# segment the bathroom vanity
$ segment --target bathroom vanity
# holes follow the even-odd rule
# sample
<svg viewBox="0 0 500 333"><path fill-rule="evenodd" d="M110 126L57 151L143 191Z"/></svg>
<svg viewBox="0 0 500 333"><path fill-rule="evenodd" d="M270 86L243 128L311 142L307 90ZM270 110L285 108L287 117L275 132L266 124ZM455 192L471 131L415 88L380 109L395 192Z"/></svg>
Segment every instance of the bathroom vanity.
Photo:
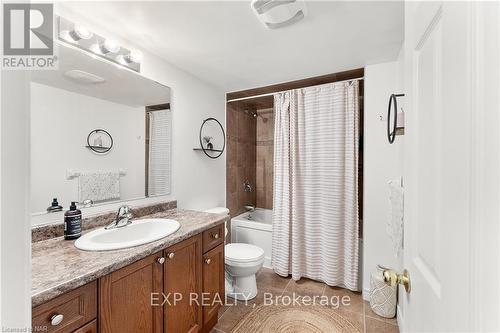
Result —
<svg viewBox="0 0 500 333"><path fill-rule="evenodd" d="M33 330L40 329L47 332L109 333L114 332L209 332L218 321L218 310L224 298L224 223L228 217L223 215L175 209L144 216L148 218L167 218L177 220L181 226L177 232L160 240L136 247L111 251L82 251L74 247L74 241L66 241L59 237L33 243L33 253L32 272L33 276L32 299L33 307L32 318Z"/></svg>
<svg viewBox="0 0 500 333"><path fill-rule="evenodd" d="M171 151L172 111L170 107L170 88L143 76L137 71L123 68L100 57L89 56L88 52L58 39L57 46L59 51L58 68L52 71L38 71L31 76L30 90L31 104L31 158L32 260L32 325L35 332L121 333L150 332L209 332L218 320L218 310L224 298L224 223L229 216L177 209L175 201L171 201ZM63 239L64 207L74 201L74 209L81 210L83 234L76 242ZM131 216L143 222L129 224L128 210L123 210L124 224L116 210L121 205L134 205ZM114 226L118 231L109 237L108 229Z"/></svg>

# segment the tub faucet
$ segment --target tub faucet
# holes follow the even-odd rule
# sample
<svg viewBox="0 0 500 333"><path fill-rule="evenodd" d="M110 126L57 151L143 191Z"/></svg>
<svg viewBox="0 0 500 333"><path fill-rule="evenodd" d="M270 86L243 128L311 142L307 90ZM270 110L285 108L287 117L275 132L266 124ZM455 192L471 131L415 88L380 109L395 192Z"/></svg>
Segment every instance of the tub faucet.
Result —
<svg viewBox="0 0 500 333"><path fill-rule="evenodd" d="M132 222L130 220L132 217L132 215L130 207L126 205L122 205L118 210L115 221L114 221L104 228L107 229L105 230L123 227L128 225Z"/></svg>
<svg viewBox="0 0 500 333"><path fill-rule="evenodd" d="M243 183L245 193L246 192L250 192L252 191L252 187L249 181L250 180L245 180Z"/></svg>

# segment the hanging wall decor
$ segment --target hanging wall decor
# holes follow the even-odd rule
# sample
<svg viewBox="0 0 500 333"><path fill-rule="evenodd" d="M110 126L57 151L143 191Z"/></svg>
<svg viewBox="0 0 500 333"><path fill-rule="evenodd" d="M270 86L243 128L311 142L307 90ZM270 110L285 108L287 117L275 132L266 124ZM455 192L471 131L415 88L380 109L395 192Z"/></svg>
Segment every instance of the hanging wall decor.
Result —
<svg viewBox="0 0 500 333"><path fill-rule="evenodd" d="M204 120L200 128L199 134L199 138L200 148L194 148L194 150L199 151L203 151L205 155L212 159L216 159L220 157L223 153L225 149L226 142L225 133L224 129L222 125L217 119L211 117Z"/></svg>
<svg viewBox="0 0 500 333"><path fill-rule="evenodd" d="M109 132L103 129L95 129L90 132L87 137L87 144L86 148L87 148L98 154L103 154L107 153L112 149L113 145L113 139Z"/></svg>
<svg viewBox="0 0 500 333"><path fill-rule="evenodd" d="M404 134L404 121L403 117L404 113L402 112L398 112L397 102L397 98L405 96L404 94L391 94L389 101L387 119L387 137L390 144L392 144L395 140L395 136L399 134ZM391 114L393 114L392 119L392 123L391 120ZM392 105L394 105L394 109L392 109Z"/></svg>

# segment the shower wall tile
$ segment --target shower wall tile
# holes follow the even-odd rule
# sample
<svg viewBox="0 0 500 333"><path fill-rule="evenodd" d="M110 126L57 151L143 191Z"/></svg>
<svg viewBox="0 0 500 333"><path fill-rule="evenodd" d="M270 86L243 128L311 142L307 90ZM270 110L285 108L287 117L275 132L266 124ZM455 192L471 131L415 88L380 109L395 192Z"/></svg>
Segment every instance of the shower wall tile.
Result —
<svg viewBox="0 0 500 333"><path fill-rule="evenodd" d="M257 118L256 135L256 197L257 207L269 209L273 209L273 188L274 146L274 117L273 108L268 109L261 109L256 112L261 116Z"/></svg>
<svg viewBox="0 0 500 333"><path fill-rule="evenodd" d="M228 142L226 164L226 200L231 216L235 216L245 212L244 205L248 204L252 205L256 205L256 144L256 120L251 115L244 112L243 106L236 103L227 104L227 113L226 117ZM243 184L245 180L249 181L252 187L252 192L245 192Z"/></svg>

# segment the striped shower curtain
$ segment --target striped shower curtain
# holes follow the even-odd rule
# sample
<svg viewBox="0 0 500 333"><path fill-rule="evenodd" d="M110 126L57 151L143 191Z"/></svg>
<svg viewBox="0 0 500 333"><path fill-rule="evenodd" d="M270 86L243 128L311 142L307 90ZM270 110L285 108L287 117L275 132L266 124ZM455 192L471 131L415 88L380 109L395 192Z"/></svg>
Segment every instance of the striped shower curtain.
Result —
<svg viewBox="0 0 500 333"><path fill-rule="evenodd" d="M304 277L320 281L332 286L339 286L354 290L359 290L358 281L358 156L359 134L359 84L357 80L322 85L275 94L274 99L275 116L274 189L272 264L276 273L283 276L292 275L294 281Z"/></svg>

